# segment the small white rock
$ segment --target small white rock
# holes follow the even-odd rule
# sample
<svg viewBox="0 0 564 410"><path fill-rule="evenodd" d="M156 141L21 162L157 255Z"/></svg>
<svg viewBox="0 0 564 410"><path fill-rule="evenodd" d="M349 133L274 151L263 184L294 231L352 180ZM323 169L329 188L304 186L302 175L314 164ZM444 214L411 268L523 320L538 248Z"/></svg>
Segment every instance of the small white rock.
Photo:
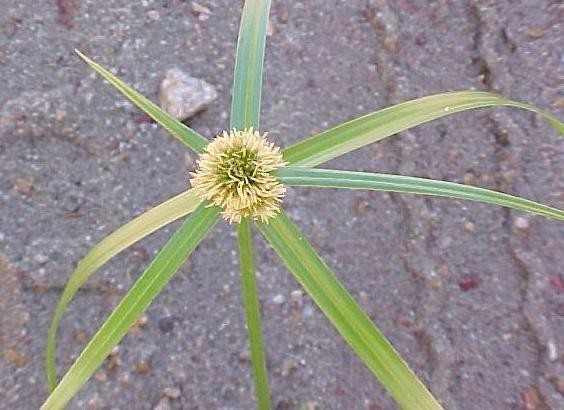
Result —
<svg viewBox="0 0 564 410"><path fill-rule="evenodd" d="M197 15L200 21L204 21L208 20L210 15L211 15L211 11L209 8L202 5L198 3L193 1L192 4L192 9L193 13Z"/></svg>
<svg viewBox="0 0 564 410"><path fill-rule="evenodd" d="M297 308L301 308L303 305L303 297L304 299L303 291L298 289L291 292L291 301L292 307Z"/></svg>
<svg viewBox="0 0 564 410"><path fill-rule="evenodd" d="M200 79L192 77L186 73L177 68L172 68L167 71L165 76L160 85L159 102L161 107L168 113L177 119L182 121L207 108L217 97L217 93L214 87L210 84Z"/></svg>
<svg viewBox="0 0 564 410"><path fill-rule="evenodd" d="M303 317L310 317L314 315L315 311L314 307L311 304L307 303L306 303L302 309L301 313Z"/></svg>
<svg viewBox="0 0 564 410"><path fill-rule="evenodd" d="M43 254L39 253L34 256L34 261L39 264L42 265L46 264L49 260L49 257Z"/></svg>
<svg viewBox="0 0 564 410"><path fill-rule="evenodd" d="M558 358L558 351L556 345L553 341L549 341L546 345L546 349L548 358L552 362L556 361Z"/></svg>
<svg viewBox="0 0 564 410"><path fill-rule="evenodd" d="M158 11L154 10L150 10L146 12L148 18L155 21L158 20L159 20L160 16Z"/></svg>
<svg viewBox="0 0 564 410"><path fill-rule="evenodd" d="M272 302L275 304L280 305L284 303L285 299L284 295L280 294L278 294L273 297Z"/></svg>
<svg viewBox="0 0 564 410"><path fill-rule="evenodd" d="M172 399L176 399L180 397L181 393L180 389L176 387L167 387L163 389L163 394L167 397Z"/></svg>
<svg viewBox="0 0 564 410"><path fill-rule="evenodd" d="M163 397L153 409L154 410L170 410L171 408L170 401L167 397Z"/></svg>
<svg viewBox="0 0 564 410"><path fill-rule="evenodd" d="M516 217L514 221L514 226L519 229L524 230L526 230L529 226L529 221L527 218L519 216L520 217Z"/></svg>

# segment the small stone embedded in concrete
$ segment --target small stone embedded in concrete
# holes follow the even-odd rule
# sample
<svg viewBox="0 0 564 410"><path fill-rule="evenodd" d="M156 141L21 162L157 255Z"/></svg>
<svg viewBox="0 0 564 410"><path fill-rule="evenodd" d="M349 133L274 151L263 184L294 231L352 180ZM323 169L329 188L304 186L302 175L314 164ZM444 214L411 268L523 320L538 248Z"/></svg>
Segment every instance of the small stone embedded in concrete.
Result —
<svg viewBox="0 0 564 410"><path fill-rule="evenodd" d="M174 329L175 321L174 317L170 316L166 316L161 318L158 320L158 326L161 331L165 333L169 333L170 332Z"/></svg>
<svg viewBox="0 0 564 410"><path fill-rule="evenodd" d="M102 368L94 373L93 378L97 381L101 383L103 383L107 381L108 377L107 378L107 374Z"/></svg>
<svg viewBox="0 0 564 410"><path fill-rule="evenodd" d="M474 223L469 221L467 221L464 225L464 229L469 232L471 233L475 232L475 230L476 228Z"/></svg>
<svg viewBox="0 0 564 410"><path fill-rule="evenodd" d="M557 347L554 341L548 341L546 344L546 352L549 360L552 362L556 361L558 358L558 352Z"/></svg>
<svg viewBox="0 0 564 410"><path fill-rule="evenodd" d="M284 360L282 364L280 372L283 377L287 377L293 370L298 368L299 366L299 362L295 359L291 357L289 357Z"/></svg>
<svg viewBox="0 0 564 410"><path fill-rule="evenodd" d="M176 399L180 397L181 391L178 387L167 387L163 389L163 394L167 397L171 399Z"/></svg>
<svg viewBox="0 0 564 410"><path fill-rule="evenodd" d="M33 190L33 186L32 182L28 179L24 178L15 178L12 182L12 186L15 191L19 194L26 197L30 197L32 194Z"/></svg>
<svg viewBox="0 0 564 410"><path fill-rule="evenodd" d="M40 253L36 253L33 258L35 262L39 264L39 265L43 265L47 263L49 261L49 257L47 255Z"/></svg>
<svg viewBox="0 0 564 410"><path fill-rule="evenodd" d="M155 21L160 19L160 15L158 11L154 10L148 10L146 14L148 18Z"/></svg>
<svg viewBox="0 0 564 410"><path fill-rule="evenodd" d="M314 315L315 311L314 307L311 304L307 303L306 303L303 308L302 307L301 313L303 317L310 317Z"/></svg>
<svg viewBox="0 0 564 410"><path fill-rule="evenodd" d="M480 276L476 273L469 273L471 274L466 274L461 277L458 283L460 289L464 291L468 291L472 289L476 288L481 284L481 280Z"/></svg>
<svg viewBox="0 0 564 410"><path fill-rule="evenodd" d="M17 367L21 368L26 366L31 360L31 359L14 348L5 349L2 353L2 357L8 362Z"/></svg>
<svg viewBox="0 0 564 410"><path fill-rule="evenodd" d="M304 296L303 291L298 289L291 292L291 304L293 308L297 308L298 309L302 307L303 305L303 300Z"/></svg>
<svg viewBox="0 0 564 410"><path fill-rule="evenodd" d="M299 406L299 410L319 410L320 408L319 404L315 401L309 401Z"/></svg>
<svg viewBox="0 0 564 410"><path fill-rule="evenodd" d="M202 5L198 3L193 1L191 5L193 14L197 16L200 21L204 21L208 20L211 14L211 10L209 8Z"/></svg>
<svg viewBox="0 0 564 410"><path fill-rule="evenodd" d="M167 71L165 76L160 85L159 102L161 107L168 113L177 119L181 121L188 119L197 113L207 108L213 101L217 99L217 92L213 86L205 81L191 76L177 68L172 68Z"/></svg>
<svg viewBox="0 0 564 410"><path fill-rule="evenodd" d="M251 354L249 350L247 349L245 349L239 353L238 357L240 362L243 363L247 363L251 361Z"/></svg>
<svg viewBox="0 0 564 410"><path fill-rule="evenodd" d="M171 408L170 401L168 397L163 397L153 409L154 410L170 410Z"/></svg>
<svg viewBox="0 0 564 410"><path fill-rule="evenodd" d="M135 371L140 374L143 375L144 375L148 374L151 369L151 368L150 364L146 361L140 361L135 364Z"/></svg>
<svg viewBox="0 0 564 410"><path fill-rule="evenodd" d="M528 229L529 225L529 222L527 218L519 216L520 217L515 218L514 222L514 226L518 229L524 230Z"/></svg>
<svg viewBox="0 0 564 410"><path fill-rule="evenodd" d="M280 305L284 303L285 299L284 295L280 294L278 294L273 297L272 302L277 305Z"/></svg>

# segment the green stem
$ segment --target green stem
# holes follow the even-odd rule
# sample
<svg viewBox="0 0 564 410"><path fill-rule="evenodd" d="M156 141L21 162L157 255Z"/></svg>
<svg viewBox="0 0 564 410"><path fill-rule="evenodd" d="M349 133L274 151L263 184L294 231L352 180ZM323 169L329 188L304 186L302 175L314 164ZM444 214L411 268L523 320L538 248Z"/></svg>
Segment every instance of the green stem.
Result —
<svg viewBox="0 0 564 410"><path fill-rule="evenodd" d="M239 225L238 230L238 240L240 255L240 267L242 282L243 293L250 346L252 366L255 384L255 389L259 410L270 410L270 396L268 384L268 380L264 350L262 340L258 293L253 259L252 242L250 224L248 219L243 219Z"/></svg>

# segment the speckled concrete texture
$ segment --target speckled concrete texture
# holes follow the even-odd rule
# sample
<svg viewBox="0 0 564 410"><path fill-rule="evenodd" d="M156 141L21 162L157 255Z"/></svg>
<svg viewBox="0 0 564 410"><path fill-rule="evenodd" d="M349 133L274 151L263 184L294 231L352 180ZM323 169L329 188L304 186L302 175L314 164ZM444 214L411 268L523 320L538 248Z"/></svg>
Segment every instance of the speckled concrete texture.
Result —
<svg viewBox="0 0 564 410"><path fill-rule="evenodd" d="M230 88L241 1L198 1L211 11L206 17L195 11L191 1L0 0L0 351L0 409L37 409L47 394L41 366L47 327L63 286L81 256L100 239L142 211L185 189L195 157L92 73L72 51L78 47L156 102L160 82L169 68L179 68L214 85L220 96L209 109L187 122L209 138L228 126ZM564 225L492 206L450 200L370 192L296 189L290 191L284 207L366 311L448 409L564 409ZM274 0L266 54L262 127L282 147L334 125L391 104L437 92L462 89L492 90L541 106L564 118L564 5L554 0L400 0L300 1ZM69 409L216 409L248 409L254 406L233 228L222 222L197 250L97 374L70 404ZM506 109L488 109L457 115L425 125L332 161L328 166L438 178L506 191L563 208L564 143L554 130L530 113ZM394 409L392 401L318 311L267 246L257 235L257 266L274 409ZM63 321L59 339L60 373L64 372L113 307L177 225L172 225L123 253L98 272L78 294Z"/></svg>

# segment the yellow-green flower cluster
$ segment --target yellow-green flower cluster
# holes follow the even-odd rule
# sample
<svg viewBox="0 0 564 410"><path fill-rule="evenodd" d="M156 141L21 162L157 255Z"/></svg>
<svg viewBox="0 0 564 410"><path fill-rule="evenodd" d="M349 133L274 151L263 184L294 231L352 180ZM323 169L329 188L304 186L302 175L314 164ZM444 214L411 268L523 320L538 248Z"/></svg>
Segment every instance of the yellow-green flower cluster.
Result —
<svg viewBox="0 0 564 410"><path fill-rule="evenodd" d="M242 218L249 217L257 221L266 222L279 212L281 200L285 193L285 188L271 172L285 165L279 148L265 139L259 132L250 128L242 131L232 130L216 137L205 149L198 160L196 171L191 174L191 184L201 199L210 201L214 205L222 208L222 216L230 222L240 222Z"/></svg>

